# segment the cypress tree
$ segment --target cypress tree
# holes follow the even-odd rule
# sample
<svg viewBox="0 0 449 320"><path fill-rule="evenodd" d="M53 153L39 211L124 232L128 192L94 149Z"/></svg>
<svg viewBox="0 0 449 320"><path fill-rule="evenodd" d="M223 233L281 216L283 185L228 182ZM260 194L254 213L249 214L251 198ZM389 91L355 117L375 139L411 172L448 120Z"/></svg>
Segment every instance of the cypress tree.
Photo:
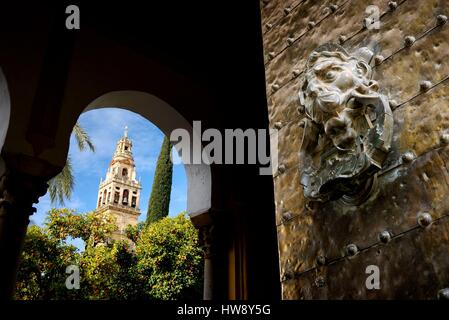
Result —
<svg viewBox="0 0 449 320"><path fill-rule="evenodd" d="M170 198L172 182L172 175L173 165L171 159L171 150L172 146L171 143L166 136L163 141L157 163L150 199L148 207L146 224L158 221L164 217L168 216L169 210Z"/></svg>

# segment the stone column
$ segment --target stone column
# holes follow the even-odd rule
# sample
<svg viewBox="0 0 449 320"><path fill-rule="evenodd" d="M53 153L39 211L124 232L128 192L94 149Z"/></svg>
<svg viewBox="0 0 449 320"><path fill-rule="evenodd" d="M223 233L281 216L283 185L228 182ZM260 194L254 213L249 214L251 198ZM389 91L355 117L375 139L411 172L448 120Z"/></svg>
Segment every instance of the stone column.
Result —
<svg viewBox="0 0 449 320"><path fill-rule="evenodd" d="M214 267L213 263L215 254L213 244L213 233L214 225L207 225L200 228L200 243L203 249L204 255L204 279L203 300L213 300L214 296L213 292L214 282L213 284L214 271Z"/></svg>
<svg viewBox="0 0 449 320"><path fill-rule="evenodd" d="M136 201L136 209L140 209L140 189L135 189L137 190Z"/></svg>
<svg viewBox="0 0 449 320"><path fill-rule="evenodd" d="M119 192L119 199L118 204L120 205L122 204L123 196L123 189L124 191L123 187L120 187L120 190L114 190L114 192L117 191Z"/></svg>
<svg viewBox="0 0 449 320"><path fill-rule="evenodd" d="M46 193L48 186L44 179L17 173L7 172L0 179L0 281L0 300L11 299L14 293L16 278L16 273L23 243L29 221L29 216L37 210L32 205L38 202L38 198Z"/></svg>

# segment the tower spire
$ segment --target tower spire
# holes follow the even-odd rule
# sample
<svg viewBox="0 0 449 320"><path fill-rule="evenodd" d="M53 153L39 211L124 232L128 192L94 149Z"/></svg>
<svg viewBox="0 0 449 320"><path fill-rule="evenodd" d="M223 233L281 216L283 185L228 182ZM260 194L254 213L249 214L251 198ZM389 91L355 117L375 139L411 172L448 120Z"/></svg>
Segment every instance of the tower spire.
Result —
<svg viewBox="0 0 449 320"><path fill-rule="evenodd" d="M128 126L125 126L125 130L124 135L125 138L128 138Z"/></svg>

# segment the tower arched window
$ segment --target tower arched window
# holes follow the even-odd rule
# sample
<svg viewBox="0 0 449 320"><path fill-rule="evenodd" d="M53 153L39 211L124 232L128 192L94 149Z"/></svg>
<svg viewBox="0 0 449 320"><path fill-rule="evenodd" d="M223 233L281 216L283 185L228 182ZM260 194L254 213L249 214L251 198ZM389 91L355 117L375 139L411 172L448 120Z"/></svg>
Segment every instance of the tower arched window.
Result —
<svg viewBox="0 0 449 320"><path fill-rule="evenodd" d="M106 200L107 192L108 191L104 190L103 195L103 200L102 204L105 204Z"/></svg>
<svg viewBox="0 0 449 320"><path fill-rule="evenodd" d="M129 192L126 188L123 192L123 198L122 203L123 205L127 205L128 203Z"/></svg>
<svg viewBox="0 0 449 320"><path fill-rule="evenodd" d="M125 177L129 176L128 175L128 169L127 168L123 168L122 172L122 176Z"/></svg>
<svg viewBox="0 0 449 320"><path fill-rule="evenodd" d="M132 196L131 207L135 208L136 207L137 197L136 196Z"/></svg>

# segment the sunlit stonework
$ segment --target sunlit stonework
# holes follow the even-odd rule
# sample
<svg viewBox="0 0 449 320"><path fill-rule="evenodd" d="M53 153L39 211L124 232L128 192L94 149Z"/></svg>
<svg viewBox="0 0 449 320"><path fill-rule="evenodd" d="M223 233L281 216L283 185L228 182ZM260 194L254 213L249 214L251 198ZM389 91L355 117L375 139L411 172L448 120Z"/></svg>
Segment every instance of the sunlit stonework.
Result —
<svg viewBox="0 0 449 320"><path fill-rule="evenodd" d="M132 142L128 136L128 130L126 127L124 136L117 142L116 150L107 172L105 180L100 182L98 198L97 211L103 211L115 217L118 230L113 233L113 238L117 240L126 240L125 231L128 225L136 226L140 212L139 204L140 198L141 184L136 178L136 171L132 151Z"/></svg>
<svg viewBox="0 0 449 320"><path fill-rule="evenodd" d="M359 204L365 200L375 185L376 173L380 170L391 145L393 125L393 118L387 97L378 92L378 83L372 79L372 69L370 65L373 54L368 48L362 48L350 55L340 45L326 44L313 51L308 60L304 81L299 93L300 103L305 107L304 132L300 153L301 180L306 198L315 201L326 201L338 199L351 204Z"/></svg>

